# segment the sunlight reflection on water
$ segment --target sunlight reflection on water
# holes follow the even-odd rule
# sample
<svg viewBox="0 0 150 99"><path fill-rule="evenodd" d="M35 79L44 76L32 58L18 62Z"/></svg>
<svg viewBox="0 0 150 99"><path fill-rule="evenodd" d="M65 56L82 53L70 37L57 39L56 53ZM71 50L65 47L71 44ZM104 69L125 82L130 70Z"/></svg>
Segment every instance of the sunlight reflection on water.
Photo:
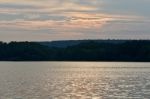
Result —
<svg viewBox="0 0 150 99"><path fill-rule="evenodd" d="M150 63L118 63L112 62L108 63L100 62L41 62L33 63L35 62L22 63L24 62L18 63L14 63L16 62L10 63L11 62L6 63L2 62L4 63L0 63L0 99L144 99L142 98L149 99L150 97L150 67Z"/></svg>

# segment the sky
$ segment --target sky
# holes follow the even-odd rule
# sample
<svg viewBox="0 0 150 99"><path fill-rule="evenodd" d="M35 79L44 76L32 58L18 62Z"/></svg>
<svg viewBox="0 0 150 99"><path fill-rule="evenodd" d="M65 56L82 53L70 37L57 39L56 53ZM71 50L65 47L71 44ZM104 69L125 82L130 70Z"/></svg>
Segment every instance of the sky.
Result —
<svg viewBox="0 0 150 99"><path fill-rule="evenodd" d="M150 12L149 14L150 8L150 0L0 0L0 41L44 41L59 40L94 39L150 39Z"/></svg>

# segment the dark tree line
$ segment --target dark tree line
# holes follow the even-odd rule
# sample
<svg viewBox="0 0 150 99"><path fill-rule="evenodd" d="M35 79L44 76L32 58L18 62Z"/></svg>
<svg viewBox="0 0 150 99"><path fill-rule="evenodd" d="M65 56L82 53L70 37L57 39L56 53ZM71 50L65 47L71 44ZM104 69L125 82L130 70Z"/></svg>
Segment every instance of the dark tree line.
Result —
<svg viewBox="0 0 150 99"><path fill-rule="evenodd" d="M41 44L37 42L14 42L8 43L0 42L0 60L3 61L150 61L150 41L146 40L136 40L126 41L122 43L101 42L94 41L89 41L80 43L76 45L71 45L64 48L56 47L51 47L44 45Z"/></svg>
<svg viewBox="0 0 150 99"><path fill-rule="evenodd" d="M27 60L44 60L48 59L47 54L51 53L50 52L50 49L49 51L48 47L41 45L37 43L31 42L13 42L6 44L8 43L5 43L1 42L0 45L0 60L11 60L9 61L18 60L22 60L20 61Z"/></svg>

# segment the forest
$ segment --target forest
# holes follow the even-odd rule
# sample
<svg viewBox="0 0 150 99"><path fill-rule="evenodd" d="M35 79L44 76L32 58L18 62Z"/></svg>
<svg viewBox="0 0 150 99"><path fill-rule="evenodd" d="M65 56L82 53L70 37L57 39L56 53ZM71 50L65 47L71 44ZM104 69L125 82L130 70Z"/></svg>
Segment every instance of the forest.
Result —
<svg viewBox="0 0 150 99"><path fill-rule="evenodd" d="M148 40L112 40L114 41L108 40L86 40L80 41L76 40L75 42L79 42L77 43L71 44L73 43L68 44L71 41L65 41L63 44L65 44L65 42L67 42L68 45L64 47L54 46L50 46L51 43L47 44L48 43L44 44L44 42L9 42L11 43L0 42L0 61L124 61L143 62L150 62L150 41ZM61 40L60 42L57 43L61 43Z"/></svg>

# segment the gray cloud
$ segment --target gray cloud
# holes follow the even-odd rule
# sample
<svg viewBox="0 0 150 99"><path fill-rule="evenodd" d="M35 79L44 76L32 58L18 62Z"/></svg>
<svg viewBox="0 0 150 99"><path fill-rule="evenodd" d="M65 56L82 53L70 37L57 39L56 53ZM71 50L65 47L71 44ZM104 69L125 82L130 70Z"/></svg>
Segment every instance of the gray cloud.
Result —
<svg viewBox="0 0 150 99"><path fill-rule="evenodd" d="M110 38L132 38L136 39L141 38L145 39L150 38L150 27L149 29L150 21L150 14L148 13L150 9L149 5L150 1L148 0L115 0L117 1L111 0L16 0L12 1L0 0L0 40L6 40L4 41L15 40L41 40L76 39L87 39Z"/></svg>

